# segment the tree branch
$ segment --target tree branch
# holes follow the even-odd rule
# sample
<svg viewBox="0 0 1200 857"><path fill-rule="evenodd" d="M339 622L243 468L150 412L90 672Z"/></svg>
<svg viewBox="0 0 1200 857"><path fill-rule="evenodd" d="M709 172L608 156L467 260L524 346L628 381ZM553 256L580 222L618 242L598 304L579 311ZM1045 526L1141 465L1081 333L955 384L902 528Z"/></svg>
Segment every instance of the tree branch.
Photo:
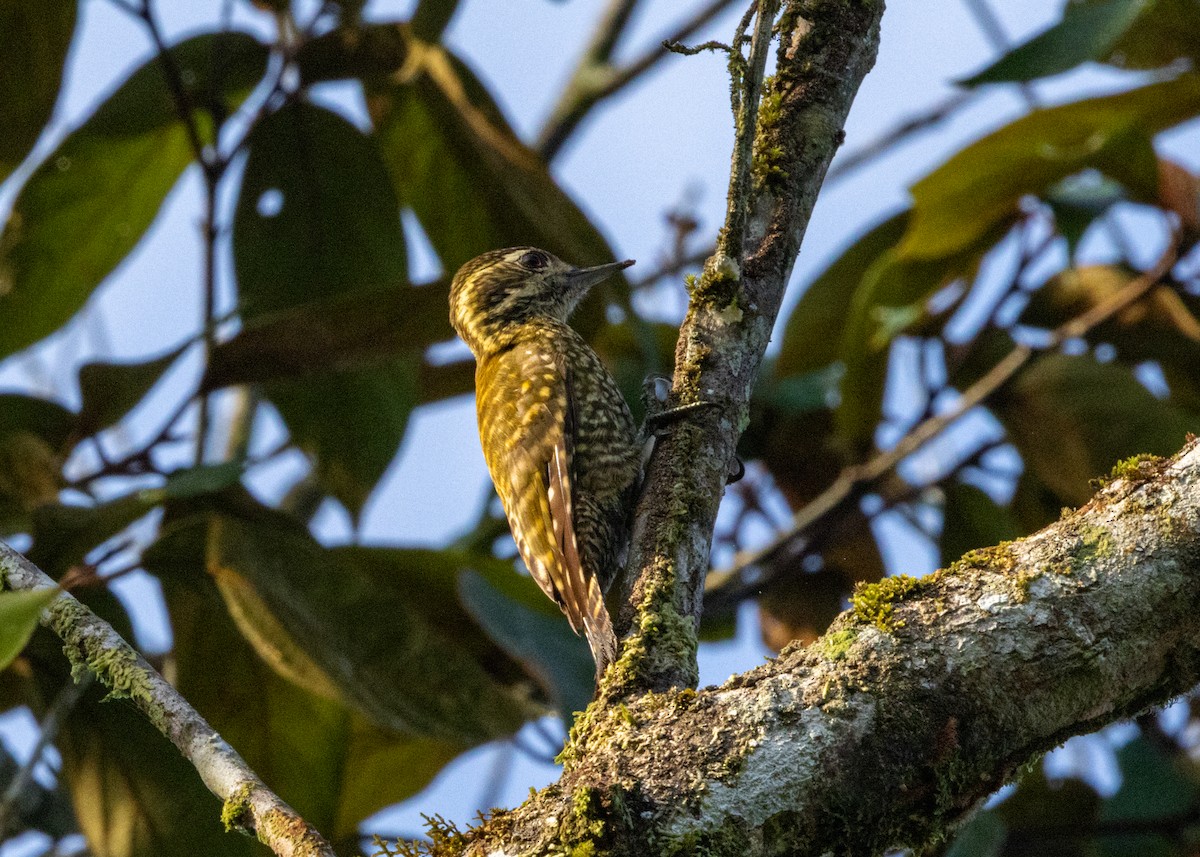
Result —
<svg viewBox="0 0 1200 857"><path fill-rule="evenodd" d="M298 814L269 789L230 745L108 624L67 593L60 594L48 607L41 622L64 641L64 650L72 663L72 672L91 671L111 689L110 696L129 698L193 765L210 791L225 803L222 816L227 826L257 837L281 857L336 857L331 847ZM54 581L17 552L0 541L0 590L38 590L57 587Z"/></svg>
<svg viewBox="0 0 1200 857"><path fill-rule="evenodd" d="M950 568L925 578L892 578L858 591L849 610L812 646L791 648L760 668L699 692L675 689L589 712L594 719L585 737L567 748L564 778L511 813L498 813L445 853L496 854L570 853L573 846L620 854L875 854L900 846L917 847L945 833L1024 764L1071 735L1085 733L1186 692L1200 680L1200 440L1193 438L1175 459L1147 462L1107 485L1090 503L1030 537L970 554Z"/></svg>
<svg viewBox="0 0 1200 857"><path fill-rule="evenodd" d="M716 512L739 436L748 418L748 401L790 273L828 164L842 139L842 128L856 89L874 61L883 3L858 0L789 0L779 22L780 43L775 76L765 84L761 106L747 97L738 123L728 219L717 249L694 288L677 347L671 404L713 403L667 426L655 447L636 514L629 567L633 571L617 626L624 639L621 657L605 688L609 700L641 691L695 686L695 633ZM742 179L749 159L749 181Z"/></svg>

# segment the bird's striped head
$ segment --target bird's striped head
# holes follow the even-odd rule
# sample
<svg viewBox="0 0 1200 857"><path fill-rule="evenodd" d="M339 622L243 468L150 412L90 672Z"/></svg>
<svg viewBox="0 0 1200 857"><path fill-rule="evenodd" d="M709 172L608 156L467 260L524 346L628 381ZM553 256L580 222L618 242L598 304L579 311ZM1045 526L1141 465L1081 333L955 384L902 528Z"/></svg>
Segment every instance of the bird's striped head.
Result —
<svg viewBox="0 0 1200 857"><path fill-rule="evenodd" d="M550 319L564 323L589 288L619 270L633 264L632 260L585 268L575 268L545 251L530 247L517 247L487 252L464 264L455 275L450 292L450 319L453 327L476 355L507 347L519 333L522 324L540 319Z"/></svg>

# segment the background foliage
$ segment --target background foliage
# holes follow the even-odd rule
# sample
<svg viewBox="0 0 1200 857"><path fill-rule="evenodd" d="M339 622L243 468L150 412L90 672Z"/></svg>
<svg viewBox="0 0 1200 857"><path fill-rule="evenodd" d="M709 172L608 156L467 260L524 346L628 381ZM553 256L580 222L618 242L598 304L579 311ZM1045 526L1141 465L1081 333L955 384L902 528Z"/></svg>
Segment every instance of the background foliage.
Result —
<svg viewBox="0 0 1200 857"><path fill-rule="evenodd" d="M155 659L188 698L283 797L349 854L359 848L364 818L419 791L462 751L584 707L591 690L587 650L519 568L495 502L484 503L473 528L440 549L324 544L311 526L318 509L336 502L356 521L404 442L414 410L471 391L471 365L463 349L447 348L446 279L462 261L491 248L532 243L582 265L615 259L602 233L549 169L567 122L530 144L511 127L488 85L440 39L452 4L421 2L410 20L363 21L358 4L256 4L270 38L223 24L166 46L151 8L110 0L146 25L159 49L53 148L20 170L53 113L77 18L75 4L0 0L0 49L19 73L0 77L0 177L16 190L0 243L0 359L34 359L137 247L184 174L202 175L202 269L162 271L166 300L204 304L204 322L173 349L138 362L86 362L56 400L17 391L0 394L0 532L130 638L130 618L109 587L123 575L147 572L161 583L174 645ZM1173 452L1200 423L1200 177L1156 152L1155 137L1200 115L1200 5L1193 0L1076 0L1050 29L1005 53L961 87L1016 87L1029 112L967 146L912 186L911 205L868 230L799 291L758 388L742 452L748 476L730 490L718 537L704 632L713 640L732 634L736 606L755 602L767 646L814 639L842 607L854 584L884 575L882 520L904 520L949 562L966 551L1034 530L1091 496L1093 480L1130 455ZM251 853L261 846L221 831L218 806L192 771L134 710L90 687L76 700L57 641L34 628L37 600L6 592L0 598L0 710L62 711L56 781L33 780L0 801L0 833L103 856ZM1117 790L1032 769L1003 801L979 815L947 849L954 854L1192 854L1200 828L1195 719L1178 705L1165 720L1150 714L1116 738ZM636 282L617 280L591 297L576 319L636 404L643 377L670 366L681 277L703 259L706 237L685 208L670 214L674 240L660 264ZM1043 107L1027 84L1093 61L1125 70L1116 91ZM931 446L866 479L854 476L930 418L949 423ZM253 473L297 449L311 466L272 497L250 489ZM402 212L418 225L443 275L416 281ZM1166 273L1137 301L1097 321L1092 317L1158 261ZM333 80L361 89L368 122L311 93ZM992 367L1020 346L1031 352L1013 376L988 387ZM17 781L18 763L0 743L0 786ZM584 82L564 96L585 111L600 99ZM816 518L805 505L833 490L836 501ZM196 359L203 367L185 386L176 370ZM985 390L982 406L958 413L971 390ZM747 563L767 531L777 546Z"/></svg>

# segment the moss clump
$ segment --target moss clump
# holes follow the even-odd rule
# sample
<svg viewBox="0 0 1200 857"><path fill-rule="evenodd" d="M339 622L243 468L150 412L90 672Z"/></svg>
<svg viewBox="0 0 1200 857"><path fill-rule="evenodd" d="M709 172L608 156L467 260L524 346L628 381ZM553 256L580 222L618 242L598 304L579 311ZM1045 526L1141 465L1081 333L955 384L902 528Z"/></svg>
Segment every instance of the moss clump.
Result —
<svg viewBox="0 0 1200 857"><path fill-rule="evenodd" d="M835 632L827 633L812 644L813 651L828 660L836 662L845 658L847 651L860 634L857 628L847 628Z"/></svg>
<svg viewBox="0 0 1200 857"><path fill-rule="evenodd" d="M376 835L374 839L375 851L373 857L439 857L443 855L460 854L468 844L467 836L453 824L437 814L430 816L423 816L429 842L399 840L390 845Z"/></svg>
<svg viewBox="0 0 1200 857"><path fill-rule="evenodd" d="M1080 564L1089 562L1106 556L1112 553L1115 543L1112 536L1106 528L1091 525L1080 526L1079 533L1080 541L1073 553L1073 561Z"/></svg>
<svg viewBox="0 0 1200 857"><path fill-rule="evenodd" d="M1152 466L1165 460L1158 456L1151 454L1138 454L1124 459L1118 462L1107 477L1102 477L1092 480L1092 486L1098 489L1120 479L1139 482L1149 477Z"/></svg>
<svg viewBox="0 0 1200 857"><path fill-rule="evenodd" d="M248 832L251 828L251 812L250 801L253 791L253 786L249 783L244 783L235 790L223 803L221 817L226 832Z"/></svg>
<svg viewBox="0 0 1200 857"><path fill-rule="evenodd" d="M951 571L959 571L967 569L989 569L1004 573L1011 573L1016 566L1016 560L1012 552L1010 541L1006 541L994 546L970 551L964 554L962 558L951 566Z"/></svg>
<svg viewBox="0 0 1200 857"><path fill-rule="evenodd" d="M905 625L904 621L894 619L894 605L920 588L921 581L905 574L892 577L887 577L874 584L858 584L850 600L853 613L857 621L872 625L886 633L891 633Z"/></svg>
<svg viewBox="0 0 1200 857"><path fill-rule="evenodd" d="M604 837L611 833L607 820L607 813L604 807L599 790L591 787L579 787L572 792L570 812L560 821L558 835L563 854L567 857L601 857L609 852L603 845Z"/></svg>

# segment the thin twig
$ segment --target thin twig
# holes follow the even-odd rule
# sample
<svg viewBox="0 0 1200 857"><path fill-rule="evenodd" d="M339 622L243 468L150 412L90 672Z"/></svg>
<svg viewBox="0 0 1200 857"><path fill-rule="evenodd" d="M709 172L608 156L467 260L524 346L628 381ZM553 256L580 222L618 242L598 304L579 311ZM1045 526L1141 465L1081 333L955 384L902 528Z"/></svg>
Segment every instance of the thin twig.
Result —
<svg viewBox="0 0 1200 857"><path fill-rule="evenodd" d="M19 800L32 781L34 770L47 748L56 738L64 719L68 716L92 682L92 673L85 673L78 682L69 681L60 689L39 725L39 735L28 761L16 772L0 800L0 842L4 841L16 819Z"/></svg>
<svg viewBox="0 0 1200 857"><path fill-rule="evenodd" d="M983 403L1003 387L1038 351L1026 345L1018 345L966 390L949 411L929 418L917 425L894 446L864 463L846 467L828 488L797 512L788 531L754 553L737 557L731 567L710 573L705 595L733 601L769 582L785 564L778 561L796 555L804 549L807 532L816 524L848 502L860 496L866 488L890 472L903 460L921 448L972 409ZM1044 351L1058 348L1066 341L1080 337L1143 297L1168 273L1176 259L1176 244L1173 239L1154 267L1128 283L1120 290L1054 330ZM748 580L751 570L757 570L752 583Z"/></svg>
<svg viewBox="0 0 1200 857"><path fill-rule="evenodd" d="M222 816L230 825L256 837L282 857L300 854L335 857L334 852L322 836L265 785L243 759L133 647L105 622L66 592L59 594L43 614L41 623L62 638L75 673L86 666L118 696L132 685L139 689L128 697L195 768L206 785L226 805ZM0 541L0 585L14 591L34 591L56 588L56 583L24 557Z"/></svg>
<svg viewBox="0 0 1200 857"><path fill-rule="evenodd" d="M609 65L607 55L604 62L585 67L582 62L573 75L561 98L539 133L536 148L547 162L552 160L592 109L600 102L616 94L639 79L672 52L666 45L688 39L732 4L736 0L712 0L678 28L626 66L618 68Z"/></svg>

